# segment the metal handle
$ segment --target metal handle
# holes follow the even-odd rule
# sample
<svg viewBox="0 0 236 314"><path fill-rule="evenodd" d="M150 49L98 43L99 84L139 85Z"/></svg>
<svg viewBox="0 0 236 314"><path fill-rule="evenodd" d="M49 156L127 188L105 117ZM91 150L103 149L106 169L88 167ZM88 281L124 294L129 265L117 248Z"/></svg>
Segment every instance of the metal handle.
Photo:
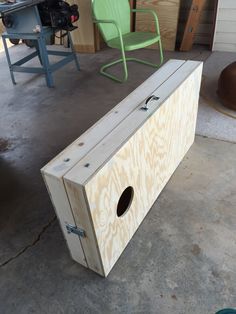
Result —
<svg viewBox="0 0 236 314"><path fill-rule="evenodd" d="M150 101L158 100L161 98L154 95L151 95L151 96L147 98L145 102L145 106L141 107L141 109L146 111L150 108L149 107L148 105Z"/></svg>

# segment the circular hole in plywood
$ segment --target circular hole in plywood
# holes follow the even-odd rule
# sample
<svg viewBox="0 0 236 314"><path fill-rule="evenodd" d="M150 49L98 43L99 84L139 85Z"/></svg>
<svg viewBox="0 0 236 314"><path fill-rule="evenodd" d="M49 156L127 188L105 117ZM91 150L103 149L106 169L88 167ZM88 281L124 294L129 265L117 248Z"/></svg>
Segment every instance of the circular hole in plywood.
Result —
<svg viewBox="0 0 236 314"><path fill-rule="evenodd" d="M134 191L133 187L130 186L126 188L121 195L119 201L118 200L117 211L117 216L120 217L124 215L129 209L133 200L134 192Z"/></svg>

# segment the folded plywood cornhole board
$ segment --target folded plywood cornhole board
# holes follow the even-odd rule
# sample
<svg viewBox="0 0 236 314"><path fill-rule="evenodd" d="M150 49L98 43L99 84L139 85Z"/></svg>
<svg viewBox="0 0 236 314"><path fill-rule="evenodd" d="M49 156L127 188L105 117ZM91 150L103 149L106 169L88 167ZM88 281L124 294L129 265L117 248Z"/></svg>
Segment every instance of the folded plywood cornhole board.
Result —
<svg viewBox="0 0 236 314"><path fill-rule="evenodd" d="M71 254L73 259L103 276L107 276L162 190L194 141L197 112L202 69L202 62L171 60L160 69L85 133L41 170Z"/></svg>

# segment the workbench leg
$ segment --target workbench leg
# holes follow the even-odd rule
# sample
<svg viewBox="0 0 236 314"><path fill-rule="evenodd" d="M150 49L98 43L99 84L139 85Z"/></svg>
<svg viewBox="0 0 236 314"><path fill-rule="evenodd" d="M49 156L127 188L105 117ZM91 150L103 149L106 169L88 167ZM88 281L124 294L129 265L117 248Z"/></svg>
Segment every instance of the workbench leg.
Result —
<svg viewBox="0 0 236 314"><path fill-rule="evenodd" d="M70 32L68 32L68 37L71 49L73 53L74 57L74 58L78 72L80 69L80 67L77 55L75 50L74 47L72 39Z"/></svg>
<svg viewBox="0 0 236 314"><path fill-rule="evenodd" d="M51 70L48 56L46 44L45 42L46 42L44 37L40 37L38 40L39 51L42 62L43 67L45 72L46 78L46 82L48 87L54 87L54 84Z"/></svg>
<svg viewBox="0 0 236 314"><path fill-rule="evenodd" d="M43 65L42 62L41 56L39 48L39 44L38 40L36 40L35 47L35 48L37 52L39 61L41 65Z"/></svg>
<svg viewBox="0 0 236 314"><path fill-rule="evenodd" d="M12 69L12 65L11 63L9 51L7 45L6 38L2 36L3 43L5 51L8 64L10 72L12 82L15 86L16 82L14 77L14 73Z"/></svg>

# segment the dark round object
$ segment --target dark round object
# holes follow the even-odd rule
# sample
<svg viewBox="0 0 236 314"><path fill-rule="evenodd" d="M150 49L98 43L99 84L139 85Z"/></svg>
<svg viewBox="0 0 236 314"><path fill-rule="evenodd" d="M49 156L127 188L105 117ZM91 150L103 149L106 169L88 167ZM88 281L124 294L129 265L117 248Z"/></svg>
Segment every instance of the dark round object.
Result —
<svg viewBox="0 0 236 314"><path fill-rule="evenodd" d="M3 25L7 28L12 28L14 24L14 20L13 16L9 14L9 15L4 16L2 19Z"/></svg>
<svg viewBox="0 0 236 314"><path fill-rule="evenodd" d="M218 83L218 88L217 92L224 106L234 110L236 110L236 62L233 62L233 63L227 66L221 73Z"/></svg>
<svg viewBox="0 0 236 314"><path fill-rule="evenodd" d="M10 42L15 45L18 45L20 41L20 39L11 39L13 38L9 39Z"/></svg>
<svg viewBox="0 0 236 314"><path fill-rule="evenodd" d="M224 309L217 312L216 314L236 314L236 310L234 309L233 309L227 308L229 309Z"/></svg>
<svg viewBox="0 0 236 314"><path fill-rule="evenodd" d="M25 39L27 40L23 40L24 44L28 47L30 48L34 48L37 43L37 41L35 40Z"/></svg>

